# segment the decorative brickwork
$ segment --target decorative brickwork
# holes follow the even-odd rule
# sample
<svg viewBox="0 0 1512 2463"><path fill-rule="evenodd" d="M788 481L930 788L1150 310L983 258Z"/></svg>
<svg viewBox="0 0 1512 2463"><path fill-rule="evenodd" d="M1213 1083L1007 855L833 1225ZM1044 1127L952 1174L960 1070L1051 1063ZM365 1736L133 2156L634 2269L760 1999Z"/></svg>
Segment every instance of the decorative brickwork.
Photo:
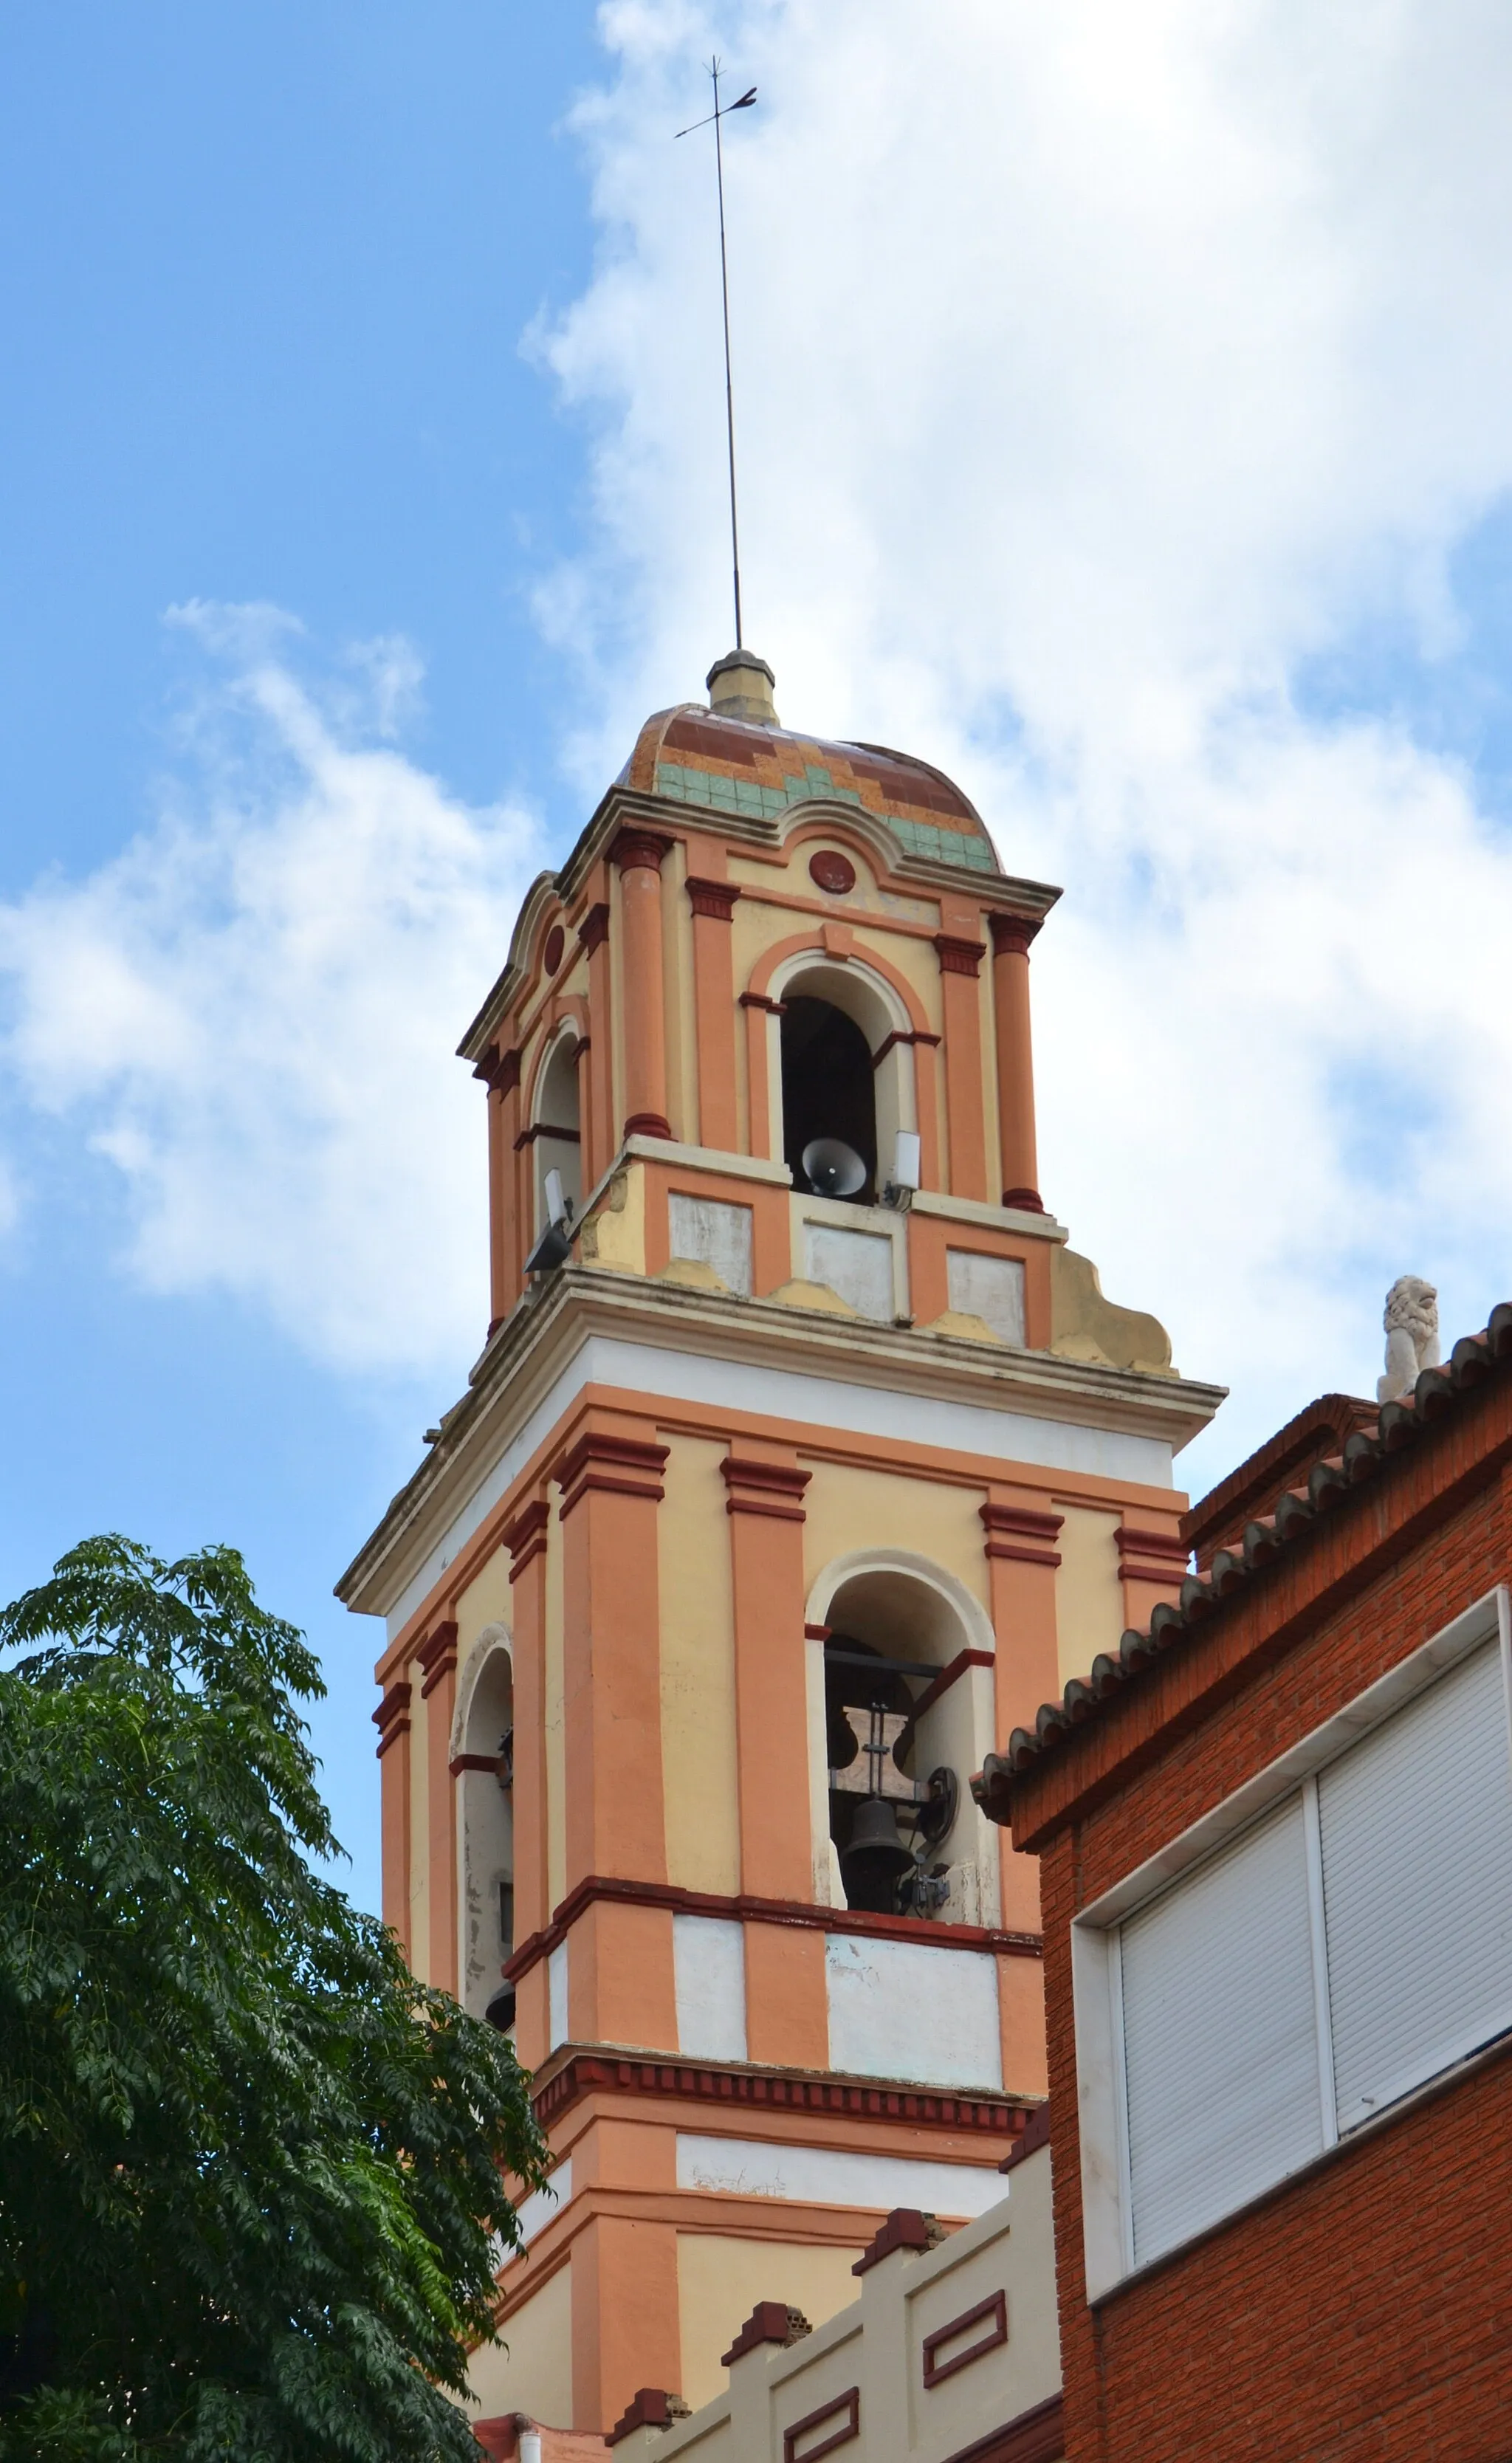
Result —
<svg viewBox="0 0 1512 2463"><path fill-rule="evenodd" d="M1370 1476L1304 1523L1254 1573L1129 1684L1102 1699L1012 1782L1017 1831L1041 1849L1067 2463L1209 2463L1214 2456L1326 2456L1329 2463L1493 2463L1505 2454L1512 2269L1504 2219L1512 2177L1512 2043L1503 2041L1371 2122L1251 2204L1088 2306L1085 2294L1078 2088L1070 1957L1071 1919L1512 1575L1512 1361L1502 1366L1499 1310L1482 1350L1457 1345L1457 1385L1420 1384L1416 1414L1396 1419L1396 1450L1357 1454Z"/></svg>

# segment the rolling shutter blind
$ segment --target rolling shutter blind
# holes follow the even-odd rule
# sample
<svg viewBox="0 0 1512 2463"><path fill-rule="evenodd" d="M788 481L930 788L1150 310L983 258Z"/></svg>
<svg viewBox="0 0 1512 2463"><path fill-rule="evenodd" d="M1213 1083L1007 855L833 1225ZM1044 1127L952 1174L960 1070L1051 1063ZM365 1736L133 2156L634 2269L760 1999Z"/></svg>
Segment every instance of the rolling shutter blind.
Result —
<svg viewBox="0 0 1512 2463"><path fill-rule="evenodd" d="M1127 2129L1135 2264L1147 2262L1231 2211L1321 2151L1324 2143L1304 1812L1295 1797L1236 1843L1122 1926L1120 1943Z"/></svg>
<svg viewBox="0 0 1512 2463"><path fill-rule="evenodd" d="M1491 1642L1320 1775L1319 1802L1335 2090L1339 2129L1347 2129L1512 2025L1512 1769L1499 1646Z"/></svg>

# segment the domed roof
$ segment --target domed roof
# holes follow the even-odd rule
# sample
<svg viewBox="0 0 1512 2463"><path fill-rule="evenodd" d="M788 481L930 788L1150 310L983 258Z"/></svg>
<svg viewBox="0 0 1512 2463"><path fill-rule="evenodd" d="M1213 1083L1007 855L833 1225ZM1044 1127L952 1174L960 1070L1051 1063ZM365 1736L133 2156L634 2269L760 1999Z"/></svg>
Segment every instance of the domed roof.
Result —
<svg viewBox="0 0 1512 2463"><path fill-rule="evenodd" d="M686 704L655 714L644 726L619 783L634 790L738 817L777 821L795 805L817 799L851 804L884 821L907 854L981 873L999 874L998 859L979 816L960 789L931 766L879 746L827 741L718 713L700 704Z"/></svg>

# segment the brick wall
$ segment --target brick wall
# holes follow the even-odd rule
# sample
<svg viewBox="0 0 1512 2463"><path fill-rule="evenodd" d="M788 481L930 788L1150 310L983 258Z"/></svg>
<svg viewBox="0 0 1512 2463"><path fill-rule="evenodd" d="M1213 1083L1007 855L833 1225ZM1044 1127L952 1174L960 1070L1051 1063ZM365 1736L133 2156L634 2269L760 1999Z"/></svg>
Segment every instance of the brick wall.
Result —
<svg viewBox="0 0 1512 2463"><path fill-rule="evenodd" d="M1046 1823L1041 1872L1055 2156L1056 2222L1068 2463L1232 2463L1248 2456L1327 2463L1507 2463L1512 2443L1512 2052L1499 2050L1088 2310L1085 2298L1069 1946L1071 1916L1512 1572L1512 1380L1497 1379L1443 1429L1299 1544L1160 1668L1072 1743L1062 1769L1044 1780L1082 1811Z"/></svg>

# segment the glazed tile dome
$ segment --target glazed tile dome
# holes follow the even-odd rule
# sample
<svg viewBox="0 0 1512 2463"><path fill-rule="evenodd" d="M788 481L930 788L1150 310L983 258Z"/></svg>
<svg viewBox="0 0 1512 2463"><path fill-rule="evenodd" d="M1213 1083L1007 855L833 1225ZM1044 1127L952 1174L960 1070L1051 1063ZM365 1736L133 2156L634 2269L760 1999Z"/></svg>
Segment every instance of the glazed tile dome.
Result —
<svg viewBox="0 0 1512 2463"><path fill-rule="evenodd" d="M981 818L962 791L940 772L914 758L874 745L826 742L776 727L726 716L699 704L684 704L648 718L618 783L646 794L739 817L778 822L790 808L815 799L852 804L886 823L906 854L981 874L999 874L998 859Z"/></svg>

